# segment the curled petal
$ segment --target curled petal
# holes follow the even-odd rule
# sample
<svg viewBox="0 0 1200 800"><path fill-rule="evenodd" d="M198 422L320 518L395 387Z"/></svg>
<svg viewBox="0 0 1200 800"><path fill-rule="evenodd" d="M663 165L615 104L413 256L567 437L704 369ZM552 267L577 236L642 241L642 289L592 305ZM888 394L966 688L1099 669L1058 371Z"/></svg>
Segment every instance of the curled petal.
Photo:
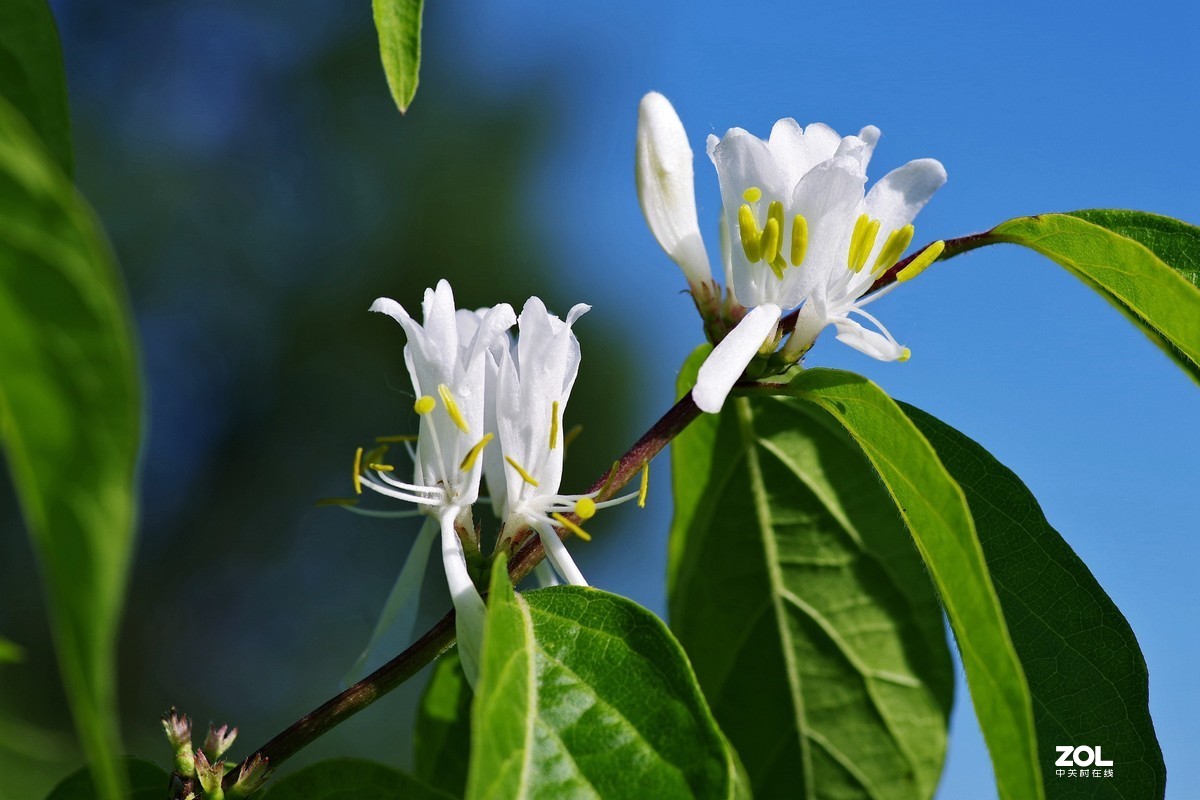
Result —
<svg viewBox="0 0 1200 800"><path fill-rule="evenodd" d="M471 687L475 687L479 678L486 608L469 574L461 541L455 528L455 519L460 511L456 506L450 506L441 513L440 520L443 564L456 615L456 629L459 652L465 674Z"/></svg>
<svg viewBox="0 0 1200 800"><path fill-rule="evenodd" d="M714 349L699 369L697 383L692 392L693 399L701 410L712 414L720 411L729 392L774 329L781 316L780 306L768 303L753 308L742 320Z"/></svg>
<svg viewBox="0 0 1200 800"><path fill-rule="evenodd" d="M693 153L688 143L685 130L670 102L661 94L652 91L642 99L639 110L636 150L636 178L639 201L649 227L665 251L683 270L690 284L694 286L711 280L711 270L698 225L694 190Z"/></svg>
<svg viewBox="0 0 1200 800"><path fill-rule="evenodd" d="M866 211L872 217L880 220L882 234L879 238L873 257L882 246L887 234L910 223L933 195L947 181L947 173L942 164L935 159L918 159L894 170L883 177L868 192L866 198Z"/></svg>
<svg viewBox="0 0 1200 800"><path fill-rule="evenodd" d="M550 525L543 523L537 526L537 531L548 560L553 566L555 571L569 584L579 586L587 586L588 584L575 564L565 545Z"/></svg>
<svg viewBox="0 0 1200 800"><path fill-rule="evenodd" d="M836 319L834 324L838 332L837 340L875 359L888 362L907 359L908 350L889 336L866 328L856 321L845 318Z"/></svg>

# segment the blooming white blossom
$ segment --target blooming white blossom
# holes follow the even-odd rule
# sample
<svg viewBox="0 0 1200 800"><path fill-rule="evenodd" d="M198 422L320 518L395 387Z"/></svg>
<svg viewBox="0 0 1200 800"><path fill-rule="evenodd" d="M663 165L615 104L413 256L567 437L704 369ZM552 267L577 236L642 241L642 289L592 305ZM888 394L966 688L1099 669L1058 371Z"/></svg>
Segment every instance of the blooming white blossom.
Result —
<svg viewBox="0 0 1200 800"><path fill-rule="evenodd" d="M465 672L472 681L478 672L485 606L469 574L459 528L472 532L470 506L478 499L482 465L480 457L494 435L485 431L485 390L488 350L516 320L513 310L507 303L479 312L456 310L450 285L442 279L435 289L426 290L423 305L423 323L416 323L401 305L387 298L376 299L370 309L390 315L402 325L407 336L404 357L417 399L413 407L420 417L412 483L394 479L387 464L355 464L356 488L366 487L381 494L414 503L437 521L441 536L442 560L455 609L459 647ZM409 588L419 573L419 563L406 584L403 572L396 588Z"/></svg>
<svg viewBox="0 0 1200 800"><path fill-rule="evenodd" d="M563 526L586 538L586 532L565 517L573 512L586 521L599 509L637 496L599 502L594 499L597 494L565 495L559 493L565 447L563 417L578 371L582 353L572 326L591 306L575 304L564 321L548 312L540 298L530 297L518 318L518 339L491 350L493 378L489 383L489 431L495 432L498 445L484 453L485 476L497 516L505 521L501 537L511 536L519 526L530 526L537 532L550 563L564 580L575 585L588 585L554 529Z"/></svg>
<svg viewBox="0 0 1200 800"><path fill-rule="evenodd" d="M700 370L692 398L703 411L718 412L735 382L758 352L771 352L777 344L777 325L784 311L802 305L796 330L783 352L797 360L826 325L836 325L839 340L879 360L905 360L909 354L863 306L885 292L860 300L876 279L896 263L913 238L912 219L947 178L943 166L933 159L916 160L890 173L865 194L866 170L880 134L872 125L855 135L843 137L819 122L802 129L792 118L776 122L766 142L737 127L720 137L709 136L707 151L718 172L722 198L722 245L728 283L737 301L751 310L717 346ZM659 138L673 142L658 149L674 152L687 147L681 123L665 97L652 93L643 99L639 127L660 132ZM677 205L679 219L695 208L691 193L676 185L660 202ZM940 242L919 255L899 276L907 280L937 258ZM669 254L676 241L650 226ZM866 329L851 313L866 320L879 330Z"/></svg>

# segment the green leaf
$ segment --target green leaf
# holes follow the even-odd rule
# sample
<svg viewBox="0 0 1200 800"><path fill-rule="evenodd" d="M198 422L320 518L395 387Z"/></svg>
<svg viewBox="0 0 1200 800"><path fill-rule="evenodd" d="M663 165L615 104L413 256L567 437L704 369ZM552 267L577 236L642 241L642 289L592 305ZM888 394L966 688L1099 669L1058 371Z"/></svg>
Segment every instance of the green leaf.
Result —
<svg viewBox="0 0 1200 800"><path fill-rule="evenodd" d="M450 800L453 796L442 792L404 772L378 763L359 759L344 758L319 762L276 781L269 782L260 800Z"/></svg>
<svg viewBox="0 0 1200 800"><path fill-rule="evenodd" d="M423 7L423 0L373 0L374 19L379 38L380 54L391 94L401 113L406 112L415 95L419 80L419 71L421 55L421 34Z"/></svg>
<svg viewBox="0 0 1200 800"><path fill-rule="evenodd" d="M987 245L1005 242L1026 246L1058 263L1108 300L1172 358L1196 381L1200 383L1200 229L1177 220L1140 212L1111 210L1091 210L1060 214L1049 214L1011 219L984 233L947 241L944 259Z"/></svg>
<svg viewBox="0 0 1200 800"><path fill-rule="evenodd" d="M457 797L462 797L466 789L470 747L470 712L472 696L456 650L450 650L439 659L418 708L414 731L414 771L419 778Z"/></svg>
<svg viewBox="0 0 1200 800"><path fill-rule="evenodd" d="M0 98L0 365L0 438L41 567L48 596L60 668L85 752L109 796L121 796L121 778L110 761L119 744L115 707L114 648L133 536L135 466L139 443L140 407L134 339L122 285L96 220L61 171L48 156L23 118Z"/></svg>
<svg viewBox="0 0 1200 800"><path fill-rule="evenodd" d="M941 609L903 522L856 445L826 412L795 399L765 397L730 401L721 415L703 415L672 442L672 470L676 503L670 543L669 594L672 627L686 648L720 724L741 756L757 797L925 798L933 795L942 767L954 682ZM691 356L680 377L680 393L690 388L707 346Z"/></svg>
<svg viewBox="0 0 1200 800"><path fill-rule="evenodd" d="M902 515L931 576L953 627L976 713L991 753L999 794L1007 800L1032 800L1043 797L1040 761L1037 750L1030 692L1005 621L964 494L941 462L933 448L895 402L874 384L858 375L834 370L806 370L785 387L773 387L768 391L787 394L822 408L844 426L866 455Z"/></svg>
<svg viewBox="0 0 1200 800"><path fill-rule="evenodd" d="M7 639L0 637L0 664L9 663L16 663L24 660L24 649L19 645Z"/></svg>
<svg viewBox="0 0 1200 800"><path fill-rule="evenodd" d="M0 92L25 118L57 161L60 168L68 175L74 170L66 80L61 48L53 15L46 0L5 0L0 5Z"/></svg>
<svg viewBox="0 0 1200 800"><path fill-rule="evenodd" d="M148 761L124 756L116 762L116 766L121 769L124 781L129 789L128 794L121 796L130 800L161 800L168 796L169 776L162 768ZM44 800L96 800L104 795L96 791L91 772L86 768L81 768L66 778L49 793Z"/></svg>
<svg viewBox="0 0 1200 800"><path fill-rule="evenodd" d="M681 648L658 618L632 601L590 588L562 587L515 595L501 564L493 573L481 677L474 705L468 798L559 798L642 797L666 800L673 798L728 798L745 796L734 755L717 729Z"/></svg>
<svg viewBox="0 0 1200 800"><path fill-rule="evenodd" d="M1128 622L1072 549L1048 523L1034 497L1020 480L983 448L953 428L914 407L902 404L904 410L935 448L944 465L965 492L996 590L1030 689L1047 798L1163 798L1165 790L1165 768L1149 712L1147 667ZM1056 745L1101 746L1105 758L1114 761L1114 777L1091 782L1082 796L1076 782L1055 776Z"/></svg>

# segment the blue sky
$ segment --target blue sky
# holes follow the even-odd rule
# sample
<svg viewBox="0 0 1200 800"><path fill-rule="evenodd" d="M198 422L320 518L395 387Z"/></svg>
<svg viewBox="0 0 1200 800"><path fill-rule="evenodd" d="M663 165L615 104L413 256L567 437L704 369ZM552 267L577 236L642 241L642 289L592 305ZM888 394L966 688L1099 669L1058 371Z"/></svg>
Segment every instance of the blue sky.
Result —
<svg viewBox="0 0 1200 800"><path fill-rule="evenodd" d="M966 234L1022 214L1093 207L1136 207L1200 223L1200 158L1190 139L1200 117L1195 91L1200 75L1193 53L1200 12L1183 3L791 3L769 4L608 2L601 4L495 1L427 7L427 47L452 46L461 57L457 68L483 87L547 86L565 109L525 197L575 296L626 327L630 342L644 353L640 407L648 425L670 402L675 367L701 338L680 274L658 249L640 217L632 179L637 100L651 88L675 103L696 149L700 217L713 244L719 203L715 175L703 154L703 138L736 125L764 136L777 117L826 122L845 133L873 123L884 131L872 168L873 178L915 157L936 157L947 166L950 181L918 219L917 241ZM907 365L878 364L823 338L809 360L854 370L973 436L1026 481L1055 525L1130 619L1150 667L1152 711L1166 757L1172 796L1200 781L1193 730L1200 706L1191 675L1199 654L1194 597L1200 463L1200 389L1103 300L1051 263L1024 251L992 248L936 267L871 309L915 355ZM987 756L963 692L954 717L950 756L940 798L995 796ZM582 561L593 582L661 610L665 548L650 543L638 565ZM643 534L666 538L665 474L659 474L660 500ZM421 93L439 92L436 74L423 81L412 114L420 113ZM587 366L587 331L579 325Z"/></svg>

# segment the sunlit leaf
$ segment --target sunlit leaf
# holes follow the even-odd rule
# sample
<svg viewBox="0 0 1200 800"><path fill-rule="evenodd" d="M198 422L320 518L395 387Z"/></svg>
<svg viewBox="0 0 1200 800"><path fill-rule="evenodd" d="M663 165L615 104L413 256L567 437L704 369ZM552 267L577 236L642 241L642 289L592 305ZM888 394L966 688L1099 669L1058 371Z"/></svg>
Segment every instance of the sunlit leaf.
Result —
<svg viewBox="0 0 1200 800"><path fill-rule="evenodd" d="M160 767L148 761L132 758L121 758L116 763L129 789L129 794L121 796L130 800L162 800L168 796L169 778L166 772ZM104 796L96 791L91 772L85 768L77 771L66 778L52 790L45 800L97 800Z"/></svg>
<svg viewBox="0 0 1200 800"><path fill-rule="evenodd" d="M1195 380L1200 383L1200 228L1176 220L1142 212L1109 210L1090 210L1061 214L1049 214L1011 219L984 233L948 241L944 259L990 244L1003 243L1019 244L1041 253L1065 268L1115 306L1182 367Z"/></svg>
<svg viewBox="0 0 1200 800"><path fill-rule="evenodd" d="M590 588L559 587L515 595L502 564L493 573L480 683L474 703L468 798L579 798L642 797L666 800L673 798L728 798L745 796L733 754L716 727L681 648L658 618L629 600Z"/></svg>
<svg viewBox="0 0 1200 800"><path fill-rule="evenodd" d="M423 0L373 0L374 19L379 39L380 53L389 88L396 105L402 113L406 112L414 97L418 86L421 54L421 34L423 7Z"/></svg>
<svg viewBox="0 0 1200 800"><path fill-rule="evenodd" d="M669 595L672 627L687 650L719 723L740 754L757 797L821 797L924 798L932 796L941 772L954 682L941 609L902 519L857 446L829 415L813 405L788 398L763 397L730 401L722 414L702 416L672 443L672 469L676 502L671 534ZM680 377L680 392L690 388L707 347L688 360Z"/></svg>
<svg viewBox="0 0 1200 800"><path fill-rule="evenodd" d="M457 797L461 797L465 794L470 748L470 711L472 696L456 650L450 650L438 660L418 708L414 731L414 771L417 777Z"/></svg>
<svg viewBox="0 0 1200 800"><path fill-rule="evenodd" d="M996 590L1031 691L1042 771L1047 798L1162 798L1165 791L1165 767L1149 713L1147 668L1133 632L1125 618L1072 549L1047 522L1037 502L1020 480L975 442L921 410L902 404L904 410L935 448L943 464L965 492ZM1101 747L1104 759L1113 761L1113 776L1090 781L1084 793L1067 777L1056 776L1057 745Z"/></svg>
<svg viewBox="0 0 1200 800"><path fill-rule="evenodd" d="M932 578L955 633L974 707L990 751L999 793L1006 800L1033 800L1044 797L1029 688L1014 648L965 497L924 436L891 398L864 377L840 371L815 369L805 371L785 386L772 390L818 406L844 426L870 462L902 516Z"/></svg>
<svg viewBox="0 0 1200 800"><path fill-rule="evenodd" d="M5 0L0 5L0 92L28 121L65 173L72 174L73 162L66 80L62 54L54 18L46 0Z"/></svg>
<svg viewBox="0 0 1200 800"><path fill-rule="evenodd" d="M359 759L344 758L319 762L268 784L260 800L450 800L453 796L440 791L404 772L382 764Z"/></svg>
<svg viewBox="0 0 1200 800"><path fill-rule="evenodd" d="M135 524L134 475L139 442L140 408L135 347L123 288L107 246L92 215L19 113L0 99L0 365L0 437L46 585L60 668L83 746L107 795L121 796L121 777L110 761L120 746L115 712L114 649Z"/></svg>

